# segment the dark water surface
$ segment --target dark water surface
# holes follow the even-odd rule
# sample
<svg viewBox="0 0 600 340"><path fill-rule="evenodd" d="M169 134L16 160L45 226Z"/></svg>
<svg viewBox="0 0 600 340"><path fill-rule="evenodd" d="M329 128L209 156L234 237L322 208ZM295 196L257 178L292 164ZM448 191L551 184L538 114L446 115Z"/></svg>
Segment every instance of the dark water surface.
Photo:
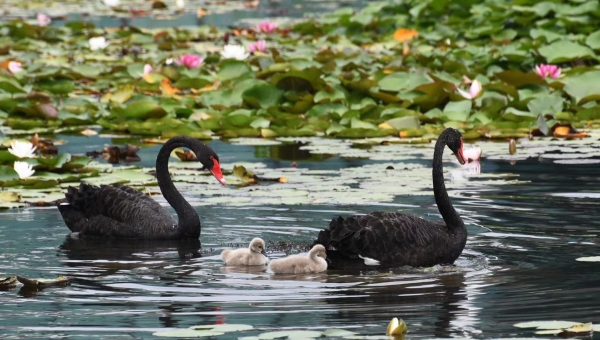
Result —
<svg viewBox="0 0 600 340"><path fill-rule="evenodd" d="M310 242L332 217L380 210L408 212L433 220L440 219L432 196L398 196L393 204L357 206L262 206L250 207L206 206L197 208L203 223L201 257L189 256L198 250L199 243L131 242L71 240L56 208L35 208L12 210L0 214L0 276L16 275L50 278L61 274L74 278L72 286L33 292L17 288L0 292L0 337L4 339L151 339L153 331L204 324L227 323L251 324L256 330L222 335L219 339L235 338L272 330L345 328L366 335L383 335L391 317L402 317L409 326L409 338L466 338L533 337L533 330L512 327L517 322L540 320L564 320L600 323L600 263L576 262L577 257L600 255L597 243L600 230L598 198L585 197L581 192L593 192L598 185L597 165L560 165L531 159L511 165L506 161L489 161L484 159L481 163L481 173L518 174L522 184L484 187L462 192L452 200L465 219L470 234L467 245L455 268L428 270L401 269L369 272L332 271L322 274L298 276L277 276L258 270L225 268L218 255L231 242L247 242L254 237L272 240ZM271 167L287 167L293 159L302 167L314 169L336 169L367 164L367 160L347 160L334 157L318 160L292 146L283 151L273 147L243 146L212 142L223 161L260 161ZM140 150L141 165L152 167L158 146ZM61 147L61 152L82 153L83 137ZM91 138L85 148L100 149L102 140ZM270 257L282 256L282 252L273 252ZM566 198L555 194L573 194Z"/></svg>

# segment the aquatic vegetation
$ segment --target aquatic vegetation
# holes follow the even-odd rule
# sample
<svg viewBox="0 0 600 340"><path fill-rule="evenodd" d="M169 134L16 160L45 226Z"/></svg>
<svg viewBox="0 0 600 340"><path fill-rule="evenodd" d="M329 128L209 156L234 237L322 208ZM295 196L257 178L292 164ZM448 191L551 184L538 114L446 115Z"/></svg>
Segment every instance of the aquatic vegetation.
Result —
<svg viewBox="0 0 600 340"><path fill-rule="evenodd" d="M535 321L531 322L524 322L513 325L518 328L537 328L535 334L544 335L556 335L564 337L581 336L600 330L599 326L595 326L591 323L582 323L566 321Z"/></svg>
<svg viewBox="0 0 600 340"><path fill-rule="evenodd" d="M41 289L50 287L65 286L69 285L71 281L69 277L64 276L60 276L55 279L29 279L21 276L17 276L16 279L25 286L31 288Z"/></svg>
<svg viewBox="0 0 600 340"><path fill-rule="evenodd" d="M188 69L193 69L197 68L201 66L203 62L203 58L200 57L196 55L190 54L185 54L183 55L182 55L177 59L175 61L178 65L182 66ZM149 73L145 68L144 71L145 74Z"/></svg>
<svg viewBox="0 0 600 340"><path fill-rule="evenodd" d="M35 152L36 148L31 142L26 142L15 140L10 142L11 147L7 150L12 154L19 158L31 158L36 156Z"/></svg>
<svg viewBox="0 0 600 340"><path fill-rule="evenodd" d="M477 98L480 94L482 90L482 86L480 82L478 80L474 80L473 82L472 80L469 90L469 92L464 91L458 88L457 89L457 90L463 98L468 99L472 99L470 100Z"/></svg>
<svg viewBox="0 0 600 340"><path fill-rule="evenodd" d="M224 46L222 51L221 52L221 57L224 59L229 59L244 60L248 58L250 54L247 51L245 47L241 45L229 44Z"/></svg>
<svg viewBox="0 0 600 340"><path fill-rule="evenodd" d="M408 327L407 327L405 322L401 319L399 320L395 316L390 322L387 328L387 335L400 335L404 334L408 331Z"/></svg>
<svg viewBox="0 0 600 340"><path fill-rule="evenodd" d="M89 22L75 21L59 26L53 22L47 26L16 20L2 23L2 44L10 53L0 59L0 67L8 69L8 63L21 63L23 70L0 75L0 115L5 128L23 133L53 132L61 128L82 131L96 123L105 131L167 137L182 134L204 139L213 138L303 136L324 136L340 138L386 137L432 139L448 126L460 129L466 139L524 137L547 125L550 131L556 126L578 128L599 126L600 118L596 104L599 93L594 58L600 35L593 26L594 9L565 2L538 10L535 4L498 3L483 0L471 5L457 6L450 2L401 5L387 2L374 2L359 10L344 8L315 19L308 19L286 26L269 22L219 30L211 27L150 29L126 27L103 30ZM120 16L132 15L111 1L96 10ZM140 9L140 15L157 15L153 9ZM564 19L577 12L579 24ZM579 138L577 134L557 134L560 138ZM544 20L543 28L530 25L535 20ZM177 5L165 12L176 16ZM196 56L193 60L180 60L185 55Z"/></svg>
<svg viewBox="0 0 600 340"><path fill-rule="evenodd" d="M535 67L535 70L538 75L543 78L559 78L561 73L561 68L555 65L550 65L540 64Z"/></svg>
<svg viewBox="0 0 600 340"><path fill-rule="evenodd" d="M25 179L31 177L35 172L32 167L32 165L26 162L19 161L15 161L14 165L13 166L14 169L17 173L20 179Z"/></svg>
<svg viewBox="0 0 600 340"><path fill-rule="evenodd" d="M259 40L248 45L248 49L251 53L258 52L264 52L266 48L266 44L265 40Z"/></svg>

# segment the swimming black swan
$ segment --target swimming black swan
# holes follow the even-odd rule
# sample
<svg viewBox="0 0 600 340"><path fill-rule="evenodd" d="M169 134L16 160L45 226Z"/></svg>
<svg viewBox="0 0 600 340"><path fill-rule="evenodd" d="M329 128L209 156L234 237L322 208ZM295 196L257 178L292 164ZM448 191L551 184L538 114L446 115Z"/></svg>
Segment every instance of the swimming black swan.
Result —
<svg viewBox="0 0 600 340"><path fill-rule="evenodd" d="M365 215L345 218L339 217L331 221L328 229L320 231L317 240L313 243L325 245L330 263L329 268L365 268L369 266L392 267L410 266L415 267L429 267L439 264L451 264L458 258L465 246L467 237L467 230L461 218L454 208L448 196L444 183L442 159L445 144L453 151L460 164L465 164L462 135L456 129L448 128L438 138L435 146L432 175L435 201L446 225L425 220L416 216L393 212L375 212Z"/></svg>
<svg viewBox="0 0 600 340"><path fill-rule="evenodd" d="M175 148L186 147L192 150L204 167L210 170L216 179L224 185L225 181L223 177L218 155L209 146L198 140L183 136L179 136L170 139L161 147L156 160L156 173L159 186L163 195L176 212L179 219L179 224L168 211L152 198L133 188L122 185L103 185L98 187L82 183L79 188L69 187L65 195L66 200L58 205L59 210L67 226L73 233L78 233L81 237L86 235L119 238L128 238L165 240L199 238L201 230L200 219L193 207L188 203L175 187L170 177L168 169L168 161L171 153Z"/></svg>

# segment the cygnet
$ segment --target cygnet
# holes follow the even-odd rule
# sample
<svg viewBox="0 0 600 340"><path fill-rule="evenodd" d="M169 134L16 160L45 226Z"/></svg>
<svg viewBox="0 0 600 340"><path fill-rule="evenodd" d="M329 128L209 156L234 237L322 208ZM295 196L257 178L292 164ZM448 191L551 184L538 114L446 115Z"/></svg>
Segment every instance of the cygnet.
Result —
<svg viewBox="0 0 600 340"><path fill-rule="evenodd" d="M249 248L242 248L234 250L228 249L222 252L221 256L226 265L235 266L253 266L266 265L269 261L266 255L265 248L265 242L260 238L254 238L250 243Z"/></svg>
<svg viewBox="0 0 600 340"><path fill-rule="evenodd" d="M324 245L316 244L309 252L307 256L299 255L292 255L285 258L273 260L269 263L269 269L276 274L281 273L292 273L296 274L307 273L316 273L326 271L328 266L326 259L326 251Z"/></svg>

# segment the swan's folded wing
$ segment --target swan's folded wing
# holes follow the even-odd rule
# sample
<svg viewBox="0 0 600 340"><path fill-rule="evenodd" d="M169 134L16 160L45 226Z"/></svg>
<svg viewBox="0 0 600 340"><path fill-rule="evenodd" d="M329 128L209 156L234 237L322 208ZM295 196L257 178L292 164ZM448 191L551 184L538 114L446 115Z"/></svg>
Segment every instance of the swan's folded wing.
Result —
<svg viewBox="0 0 600 340"><path fill-rule="evenodd" d="M120 222L133 223L140 223L144 221L153 222L152 224L156 224L157 220L165 220L166 223L174 222L173 218L169 215L167 211L162 208L159 203L141 193L130 193L117 187L111 186L102 186L99 191L96 203L101 215L105 216Z"/></svg>
<svg viewBox="0 0 600 340"><path fill-rule="evenodd" d="M344 256L355 259L360 257L374 259L384 264L393 261L397 261L398 254L410 254L412 249L425 249L431 246L429 240L438 238L438 225L415 216L392 212L376 212L366 215L349 217L341 221L339 219L332 221L335 226L328 244L336 249Z"/></svg>

